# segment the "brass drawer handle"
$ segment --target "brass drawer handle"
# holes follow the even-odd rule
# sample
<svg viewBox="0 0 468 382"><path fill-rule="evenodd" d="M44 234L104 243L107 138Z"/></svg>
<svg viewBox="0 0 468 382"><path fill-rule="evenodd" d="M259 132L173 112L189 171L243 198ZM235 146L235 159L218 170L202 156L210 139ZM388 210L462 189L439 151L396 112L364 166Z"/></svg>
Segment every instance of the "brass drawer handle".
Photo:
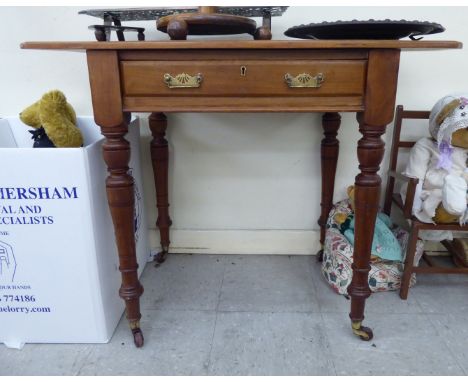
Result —
<svg viewBox="0 0 468 382"><path fill-rule="evenodd" d="M182 73L178 74L174 77L167 73L164 76L164 81L169 88L196 88L200 87L203 77L201 73L195 74L197 75L192 76L186 73Z"/></svg>
<svg viewBox="0 0 468 382"><path fill-rule="evenodd" d="M324 75L321 73L319 73L315 76L313 76L308 73L302 73L294 77L290 74L286 73L284 77L287 84L290 88L319 88L325 79Z"/></svg>

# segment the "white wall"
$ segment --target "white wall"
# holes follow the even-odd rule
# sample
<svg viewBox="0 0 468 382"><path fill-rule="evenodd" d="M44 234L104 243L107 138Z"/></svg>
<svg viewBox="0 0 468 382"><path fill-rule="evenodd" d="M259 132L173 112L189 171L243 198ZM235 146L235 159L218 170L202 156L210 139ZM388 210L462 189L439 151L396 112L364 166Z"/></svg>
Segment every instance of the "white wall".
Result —
<svg viewBox="0 0 468 382"><path fill-rule="evenodd" d="M171 216L173 221L173 249L180 252L231 253L314 253L318 247L317 225L320 197L320 141L322 137L319 114L202 114L169 114ZM92 114L85 53L19 50L21 41L94 40L93 33L87 29L88 25L98 23L98 19L76 14L82 7L0 7L0 80L2 92L0 96L0 116L15 115L51 88L62 89L80 116ZM273 39L284 39L283 32L291 26L303 23L338 20L392 19L425 20L441 23L447 30L431 39L459 40L467 45L465 50L439 51L414 51L402 53L397 103L413 108L430 109L437 99L449 92L468 90L468 8L460 7L292 7L280 18L273 18ZM354 115L344 112L339 138L342 142L336 183L335 200L344 199L346 186L353 183L357 168L355 148L359 135ZM149 131L145 122L142 128L145 192L151 226L156 219L152 173L149 157ZM147 40L168 38L155 30L154 22L146 22ZM152 230L152 243L155 247L159 241L156 231Z"/></svg>

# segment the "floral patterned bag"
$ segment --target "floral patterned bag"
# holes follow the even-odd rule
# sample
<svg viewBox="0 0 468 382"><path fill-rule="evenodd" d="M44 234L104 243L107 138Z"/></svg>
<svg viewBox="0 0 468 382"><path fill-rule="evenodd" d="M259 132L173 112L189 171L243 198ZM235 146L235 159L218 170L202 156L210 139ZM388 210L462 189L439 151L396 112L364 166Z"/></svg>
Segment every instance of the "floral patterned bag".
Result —
<svg viewBox="0 0 468 382"><path fill-rule="evenodd" d="M325 240L322 267L322 273L327 281L331 286L333 290L340 294L347 295L347 289L351 282L352 276L353 246L339 230L339 224L335 219L336 216L349 215L352 211L348 198L337 203L331 211L327 223L327 228ZM369 273L369 285L372 292L396 290L400 289L402 272L403 272L404 261L387 261L377 258L371 260L371 269ZM406 254L406 248L409 236L408 232L399 227L392 228L392 230L401 246L404 257ZM419 262L423 252L423 242L418 240L416 248L415 265ZM411 279L410 286L414 285L416 281L416 277L414 273Z"/></svg>

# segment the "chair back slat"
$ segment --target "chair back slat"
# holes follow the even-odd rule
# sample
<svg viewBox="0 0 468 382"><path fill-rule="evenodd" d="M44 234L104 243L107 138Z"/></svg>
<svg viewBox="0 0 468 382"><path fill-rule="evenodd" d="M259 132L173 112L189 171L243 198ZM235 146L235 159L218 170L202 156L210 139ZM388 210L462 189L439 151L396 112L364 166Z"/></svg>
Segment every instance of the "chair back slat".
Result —
<svg viewBox="0 0 468 382"><path fill-rule="evenodd" d="M399 141L398 144L398 148L412 148L415 144L417 142L413 141Z"/></svg>
<svg viewBox="0 0 468 382"><path fill-rule="evenodd" d="M430 113L430 111L422 111L404 110L402 108L402 113L401 118L404 119L429 119Z"/></svg>

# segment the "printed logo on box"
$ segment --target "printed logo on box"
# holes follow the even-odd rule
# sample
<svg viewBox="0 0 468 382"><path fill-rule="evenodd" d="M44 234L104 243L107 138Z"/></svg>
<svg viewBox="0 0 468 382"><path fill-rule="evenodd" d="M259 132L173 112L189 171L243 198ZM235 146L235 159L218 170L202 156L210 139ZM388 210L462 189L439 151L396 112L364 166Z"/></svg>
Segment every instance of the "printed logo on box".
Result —
<svg viewBox="0 0 468 382"><path fill-rule="evenodd" d="M13 248L8 244L4 242L0 241L0 281L5 282L13 282L14 280L17 265L13 250Z"/></svg>

